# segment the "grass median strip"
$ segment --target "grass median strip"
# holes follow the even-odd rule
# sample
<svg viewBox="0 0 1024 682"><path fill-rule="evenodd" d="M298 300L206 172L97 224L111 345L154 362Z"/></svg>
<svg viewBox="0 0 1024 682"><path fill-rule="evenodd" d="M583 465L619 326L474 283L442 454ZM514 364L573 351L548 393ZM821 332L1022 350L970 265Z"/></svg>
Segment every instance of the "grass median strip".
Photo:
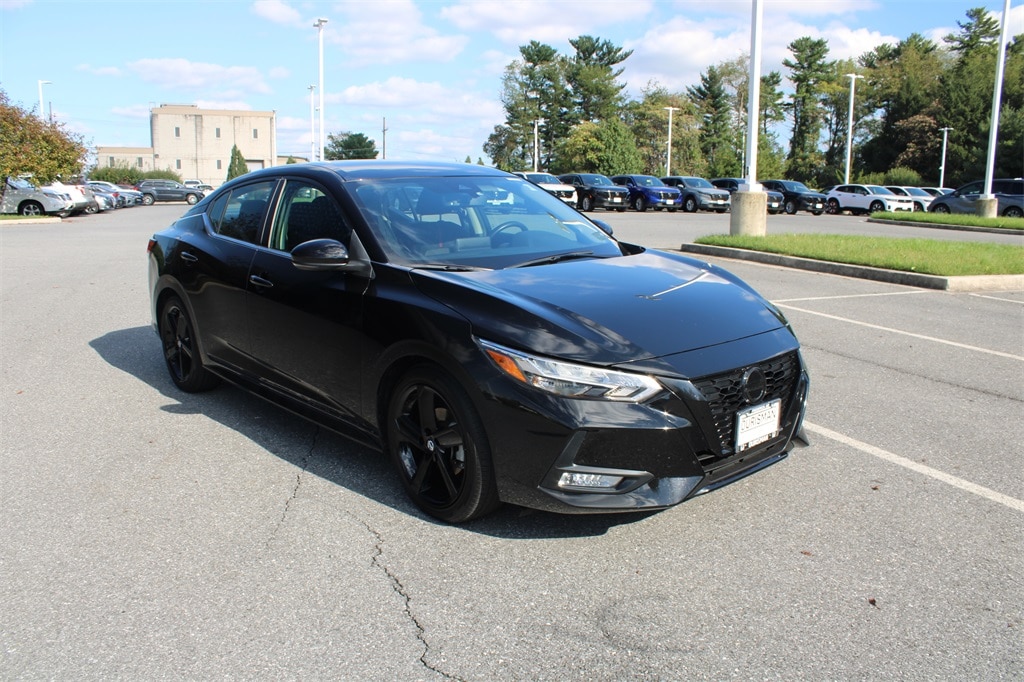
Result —
<svg viewBox="0 0 1024 682"><path fill-rule="evenodd" d="M1024 218L1001 217L993 218L985 218L970 214L947 214L916 212L911 213L901 212L881 212L870 215L872 219L931 224L987 228L1017 229L1024 232Z"/></svg>
<svg viewBox="0 0 1024 682"><path fill-rule="evenodd" d="M698 238L695 243L750 250L832 262L950 277L955 276L1024 274L1024 247L987 243L819 234L777 234L760 237L724 235L714 235Z"/></svg>

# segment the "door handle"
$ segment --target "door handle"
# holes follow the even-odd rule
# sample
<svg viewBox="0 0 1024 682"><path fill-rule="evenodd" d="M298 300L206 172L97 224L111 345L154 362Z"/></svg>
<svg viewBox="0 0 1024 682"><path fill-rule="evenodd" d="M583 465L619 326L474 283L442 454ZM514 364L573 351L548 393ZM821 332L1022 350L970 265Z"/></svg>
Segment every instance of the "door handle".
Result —
<svg viewBox="0 0 1024 682"><path fill-rule="evenodd" d="M256 275L250 275L249 282L252 284L260 287L269 288L273 286L272 282L264 278L260 277Z"/></svg>
<svg viewBox="0 0 1024 682"><path fill-rule="evenodd" d="M199 261L198 257L186 251L182 251L180 255L181 259L189 263L195 263Z"/></svg>

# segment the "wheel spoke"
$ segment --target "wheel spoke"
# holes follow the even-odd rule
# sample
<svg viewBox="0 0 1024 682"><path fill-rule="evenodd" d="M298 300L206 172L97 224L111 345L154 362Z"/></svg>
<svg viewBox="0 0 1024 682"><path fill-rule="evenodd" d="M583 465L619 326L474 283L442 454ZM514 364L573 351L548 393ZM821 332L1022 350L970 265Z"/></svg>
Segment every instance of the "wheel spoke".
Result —
<svg viewBox="0 0 1024 682"><path fill-rule="evenodd" d="M417 388L416 399L416 405L419 417L419 424L422 430L422 435L428 435L433 433L437 428L437 421L435 409L437 394L431 389L425 386L421 386Z"/></svg>
<svg viewBox="0 0 1024 682"><path fill-rule="evenodd" d="M438 431L434 436L435 441L444 448L448 449L458 447L463 445L463 439L461 434L457 428L457 424L452 424Z"/></svg>
<svg viewBox="0 0 1024 682"><path fill-rule="evenodd" d="M447 491L449 500L453 500L458 496L458 491L452 473L448 468L452 461L449 451L443 450L435 453L433 458L438 472Z"/></svg>

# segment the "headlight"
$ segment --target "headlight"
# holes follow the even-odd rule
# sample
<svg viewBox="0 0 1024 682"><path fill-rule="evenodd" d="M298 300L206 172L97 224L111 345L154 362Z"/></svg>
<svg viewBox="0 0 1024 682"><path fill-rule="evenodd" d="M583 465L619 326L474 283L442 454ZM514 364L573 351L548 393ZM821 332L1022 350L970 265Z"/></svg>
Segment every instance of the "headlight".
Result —
<svg viewBox="0 0 1024 682"><path fill-rule="evenodd" d="M540 357L514 350L489 342L478 339L478 343L495 365L510 377L530 386L558 396L628 402L641 402L661 392L663 387L650 376L576 364Z"/></svg>

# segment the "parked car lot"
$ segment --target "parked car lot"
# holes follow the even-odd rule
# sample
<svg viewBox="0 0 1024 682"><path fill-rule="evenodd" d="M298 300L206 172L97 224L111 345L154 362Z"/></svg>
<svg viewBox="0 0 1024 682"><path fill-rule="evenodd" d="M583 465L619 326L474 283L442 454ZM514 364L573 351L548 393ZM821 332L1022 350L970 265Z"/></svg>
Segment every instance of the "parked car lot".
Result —
<svg viewBox="0 0 1024 682"><path fill-rule="evenodd" d="M457 527L433 523L403 496L383 457L228 386L202 396L183 393L167 377L149 321L146 285L129 266L144 254L139 238L168 225L188 209L184 204L162 204L142 210L109 212L52 225L3 227L0 336L3 497L2 540L5 673L12 678L137 677L363 679L903 679L1013 679L1019 676L1024 564L1020 549L1024 487L1019 474L1022 292L941 293L720 259L784 310L801 339L815 381L808 416L813 446L747 479L673 509L653 514L569 517L508 507L474 523ZM728 215L603 213L624 241L681 239L728 230ZM770 229L842 230L1003 240L1011 237L876 225L855 217L769 216Z"/></svg>
<svg viewBox="0 0 1024 682"><path fill-rule="evenodd" d="M894 212L899 211L913 212L914 208L913 200L904 195L899 195L882 186L853 184L836 186L826 193L827 213L836 214L846 211L857 214L865 214L886 211Z"/></svg>
<svg viewBox="0 0 1024 682"><path fill-rule="evenodd" d="M984 190L984 181L979 180L967 184L948 194L935 198L929 207L929 212L940 213L977 213L977 202L981 197ZM991 190L997 201L997 215L1011 217L1024 217L1024 180L1018 179L993 179Z"/></svg>

